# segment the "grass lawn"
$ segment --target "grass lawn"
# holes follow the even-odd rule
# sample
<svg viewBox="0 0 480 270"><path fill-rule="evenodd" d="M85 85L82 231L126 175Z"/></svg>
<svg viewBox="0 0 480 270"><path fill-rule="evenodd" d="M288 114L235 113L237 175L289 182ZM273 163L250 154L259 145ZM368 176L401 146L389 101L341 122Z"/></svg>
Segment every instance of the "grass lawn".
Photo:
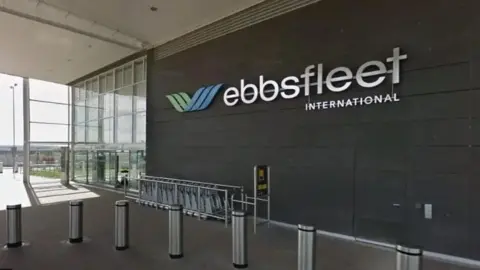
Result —
<svg viewBox="0 0 480 270"><path fill-rule="evenodd" d="M30 175L43 177L50 178L54 178L58 179L61 178L61 172L57 170L52 170L54 171L31 171Z"/></svg>

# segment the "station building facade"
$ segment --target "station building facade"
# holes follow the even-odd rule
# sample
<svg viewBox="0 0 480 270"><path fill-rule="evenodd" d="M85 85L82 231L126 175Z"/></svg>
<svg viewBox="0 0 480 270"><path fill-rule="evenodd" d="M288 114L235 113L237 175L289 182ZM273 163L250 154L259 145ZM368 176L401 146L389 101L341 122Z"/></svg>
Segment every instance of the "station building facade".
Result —
<svg viewBox="0 0 480 270"><path fill-rule="evenodd" d="M81 147L102 143L122 144L129 154L130 165L135 151L145 151L146 174L253 187L252 168L258 164L271 165L272 219L286 224L311 223L323 232L383 243L411 242L433 252L480 260L480 199L479 195L480 124L480 17L474 10L480 10L480 2L472 0L383 1L324 0L182 49L181 42L190 42L193 36L186 36L146 52L143 58L127 59L117 66L130 65L133 78L127 79L124 66L123 81L117 85L117 67L110 72L116 76L102 84L103 74L98 78L99 86L93 88L94 104L106 104L111 112L93 112L92 123L103 122L103 127L90 129L90 114L75 111L78 126L76 161L107 149L85 150ZM241 20L248 9L217 24ZM79 98L75 105L89 107L89 93L85 98ZM137 61L144 63L143 76L136 77ZM214 33L215 23L202 30L205 35ZM115 93L114 104L108 103L108 93ZM78 82L89 92L88 80ZM123 97L128 105L124 117ZM141 140L144 126L146 142Z"/></svg>

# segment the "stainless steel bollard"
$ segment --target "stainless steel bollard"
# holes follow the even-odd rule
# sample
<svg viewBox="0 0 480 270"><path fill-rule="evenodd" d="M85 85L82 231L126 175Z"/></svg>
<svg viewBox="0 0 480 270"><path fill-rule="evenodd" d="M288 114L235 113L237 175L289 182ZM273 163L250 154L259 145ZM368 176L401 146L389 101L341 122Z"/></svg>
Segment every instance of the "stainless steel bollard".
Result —
<svg viewBox="0 0 480 270"><path fill-rule="evenodd" d="M183 256L183 205L170 205L169 210L169 254L170 258L175 259L182 258Z"/></svg>
<svg viewBox="0 0 480 270"><path fill-rule="evenodd" d="M401 245L397 245L396 248L396 270L421 270L422 268L422 258L423 252L420 248L408 247Z"/></svg>
<svg viewBox="0 0 480 270"><path fill-rule="evenodd" d="M70 201L69 204L69 242L72 243L79 243L83 242L83 201L77 200L75 201Z"/></svg>
<svg viewBox="0 0 480 270"><path fill-rule="evenodd" d="M115 206L115 246L116 250L126 250L129 246L129 204L127 200L119 200L121 201L116 201Z"/></svg>
<svg viewBox="0 0 480 270"><path fill-rule="evenodd" d="M22 219L21 203L16 205L7 205L6 209L7 211L6 215L7 231L7 247L10 248L22 247L22 224L21 217Z"/></svg>
<svg viewBox="0 0 480 270"><path fill-rule="evenodd" d="M232 211L232 240L233 246L232 250L233 254L233 266L236 268L248 268L248 258L247 241L246 220L246 216L245 212L239 211Z"/></svg>
<svg viewBox="0 0 480 270"><path fill-rule="evenodd" d="M315 260L316 254L316 231L315 227L311 226L301 225L299 223L298 228L298 270L315 270L316 258Z"/></svg>

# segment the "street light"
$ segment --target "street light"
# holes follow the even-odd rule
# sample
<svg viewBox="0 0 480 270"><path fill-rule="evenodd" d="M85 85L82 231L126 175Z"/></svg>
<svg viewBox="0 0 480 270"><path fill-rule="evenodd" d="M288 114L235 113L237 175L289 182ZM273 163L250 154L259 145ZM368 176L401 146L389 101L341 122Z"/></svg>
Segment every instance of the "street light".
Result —
<svg viewBox="0 0 480 270"><path fill-rule="evenodd" d="M15 88L17 85L17 83L13 84L15 85L10 86L10 88L12 91L12 98L13 110L12 108L13 114L13 144L12 148L13 166L13 173L15 173L17 172L16 163L16 151L15 132L15 91L14 93Z"/></svg>

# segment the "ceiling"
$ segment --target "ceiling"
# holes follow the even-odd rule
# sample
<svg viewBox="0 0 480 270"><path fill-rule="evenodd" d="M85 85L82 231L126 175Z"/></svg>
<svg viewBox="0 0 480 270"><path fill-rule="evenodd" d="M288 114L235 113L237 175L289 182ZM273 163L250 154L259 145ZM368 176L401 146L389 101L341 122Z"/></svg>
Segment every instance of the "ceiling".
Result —
<svg viewBox="0 0 480 270"><path fill-rule="evenodd" d="M22 76L65 84L134 53L161 44L263 1L257 0L111 0L0 0L0 36L3 37L0 43L0 73Z"/></svg>

